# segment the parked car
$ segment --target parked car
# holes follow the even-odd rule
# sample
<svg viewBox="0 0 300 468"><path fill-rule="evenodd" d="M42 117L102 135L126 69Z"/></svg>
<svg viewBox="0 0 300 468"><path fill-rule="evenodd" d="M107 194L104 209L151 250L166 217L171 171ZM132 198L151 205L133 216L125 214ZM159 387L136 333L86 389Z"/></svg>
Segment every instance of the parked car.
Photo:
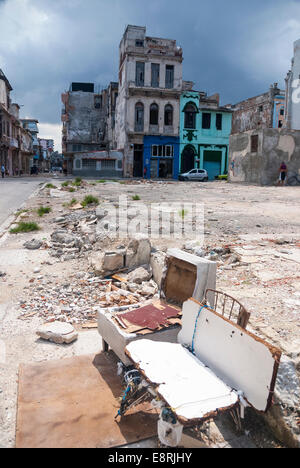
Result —
<svg viewBox="0 0 300 468"><path fill-rule="evenodd" d="M190 171L179 175L179 180L182 181L208 181L208 174L206 170L198 169L194 169Z"/></svg>

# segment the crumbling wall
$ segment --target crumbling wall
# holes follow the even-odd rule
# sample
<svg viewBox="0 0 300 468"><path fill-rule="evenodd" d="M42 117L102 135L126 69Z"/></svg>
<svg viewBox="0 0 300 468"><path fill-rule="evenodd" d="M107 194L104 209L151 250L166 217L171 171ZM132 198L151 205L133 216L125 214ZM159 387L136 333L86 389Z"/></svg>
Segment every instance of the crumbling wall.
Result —
<svg viewBox="0 0 300 468"><path fill-rule="evenodd" d="M248 99L236 105L233 115L232 130L232 134L240 133L254 129L259 128L272 128L273 107L273 103L270 99L270 93L266 93L249 99Z"/></svg>
<svg viewBox="0 0 300 468"><path fill-rule="evenodd" d="M300 131L283 129L264 129L260 130L255 130L230 136L229 177L230 182L239 182L252 183L264 185L273 185L279 180L279 170L282 160L286 162L288 169L288 176L299 173L300 167ZM258 147L255 153L251 144L251 138L258 135Z"/></svg>

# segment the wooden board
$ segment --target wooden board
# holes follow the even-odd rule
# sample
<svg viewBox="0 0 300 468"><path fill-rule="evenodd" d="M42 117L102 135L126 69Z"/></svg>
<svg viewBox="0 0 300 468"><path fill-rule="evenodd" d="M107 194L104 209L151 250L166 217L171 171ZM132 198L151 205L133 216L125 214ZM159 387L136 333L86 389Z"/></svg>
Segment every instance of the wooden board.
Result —
<svg viewBox="0 0 300 468"><path fill-rule="evenodd" d="M133 409L119 423L114 420L119 408L119 399L123 392L121 380L117 375L117 359L113 353L103 353L96 356L85 356L62 360L45 362L20 366L16 441L16 448L107 448L125 445L154 436L157 432L157 414L151 408L149 404L145 404Z"/></svg>

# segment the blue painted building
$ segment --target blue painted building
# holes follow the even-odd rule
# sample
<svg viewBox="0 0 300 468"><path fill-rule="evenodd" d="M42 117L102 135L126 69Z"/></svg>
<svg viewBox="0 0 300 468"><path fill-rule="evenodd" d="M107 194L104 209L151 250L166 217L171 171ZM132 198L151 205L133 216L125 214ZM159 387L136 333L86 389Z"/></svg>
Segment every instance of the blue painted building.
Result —
<svg viewBox="0 0 300 468"><path fill-rule="evenodd" d="M144 136L144 175L149 179L161 178L178 179L179 171L179 153L180 141L179 137L165 136Z"/></svg>
<svg viewBox="0 0 300 468"><path fill-rule="evenodd" d="M182 93L180 101L180 145L179 168L180 173L188 172L192 169L206 169L210 180L214 180L216 176L227 174L228 170L229 138L231 133L232 117L232 110L228 108L219 106L219 95L208 97L204 92L186 91Z"/></svg>

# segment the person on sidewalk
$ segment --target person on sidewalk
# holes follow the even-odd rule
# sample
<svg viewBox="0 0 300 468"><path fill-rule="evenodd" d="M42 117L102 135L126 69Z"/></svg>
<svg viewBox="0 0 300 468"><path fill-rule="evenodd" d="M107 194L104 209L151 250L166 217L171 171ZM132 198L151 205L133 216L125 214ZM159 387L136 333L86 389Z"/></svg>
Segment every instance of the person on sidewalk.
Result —
<svg viewBox="0 0 300 468"><path fill-rule="evenodd" d="M1 167L1 173L3 179L5 176L5 168L3 164Z"/></svg>

